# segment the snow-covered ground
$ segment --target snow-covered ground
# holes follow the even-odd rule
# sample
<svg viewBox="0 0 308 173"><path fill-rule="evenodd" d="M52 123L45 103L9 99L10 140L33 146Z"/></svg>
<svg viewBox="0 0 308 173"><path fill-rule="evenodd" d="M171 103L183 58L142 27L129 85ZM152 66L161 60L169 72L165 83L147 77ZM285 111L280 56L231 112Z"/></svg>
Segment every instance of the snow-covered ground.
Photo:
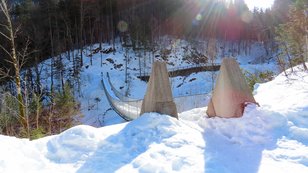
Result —
<svg viewBox="0 0 308 173"><path fill-rule="evenodd" d="M60 134L32 141L4 136L0 136L0 172L27 172L31 173L40 172L77 172L81 173L96 172L190 172L225 173L251 173L258 172L266 173L270 172L285 173L295 172L300 173L308 173L308 72L303 72L298 66L296 73L290 74L287 79L284 74L280 74L271 82L255 85L254 96L261 106L257 107L252 105L248 106L243 117L234 119L212 118L207 118L205 113L206 107L193 109L181 113L179 121L169 116L152 113L148 113L131 122L97 128L85 125L76 126ZM88 86L88 91L83 91L85 95L96 97L102 95L99 84ZM88 74L88 80L93 81L100 77L100 70L95 74Z"/></svg>
<svg viewBox="0 0 308 173"><path fill-rule="evenodd" d="M89 57L85 57L90 53L86 51L84 62L85 66L82 70L81 75L81 93L78 99L81 103L81 110L84 116L82 123L98 127L125 122L114 111L110 110L110 106L103 91L101 82L102 76L100 74L109 72L112 84L124 95L127 93L130 98L142 99L145 93L146 87L146 83L136 77L139 73L140 68L139 63L141 63L141 72L149 72L151 67L151 59L157 60L161 60L163 55L159 49L153 53L145 51L135 52L130 48L123 48L120 44L116 44L116 52L107 54L94 53L92 57L92 66ZM171 78L173 96L180 96L190 94L210 93L214 84L213 79L215 80L217 73L209 72L194 73L185 77L181 76ZM242 68L252 73L269 70L277 74L278 68L273 59L262 62L255 62L262 57L266 57L264 47L259 43L253 44L249 55L245 55L243 49L241 54L235 56ZM169 69L180 67L190 66L193 64L183 59L191 54L187 49L192 47L190 43L184 40L174 39L167 37L163 37L161 47L169 51L167 65ZM223 44L219 42L217 43L218 53L215 62L220 63L223 57L221 48ZM128 78L129 82L125 83L125 55L129 56L128 69ZM206 43L201 41L195 47L199 52L204 53L206 49ZM226 45L225 57L231 57L231 43ZM99 45L95 45L91 48L95 49ZM111 47L104 44L104 48ZM65 64L72 64L72 62L65 62ZM139 56L142 58L139 61Z"/></svg>

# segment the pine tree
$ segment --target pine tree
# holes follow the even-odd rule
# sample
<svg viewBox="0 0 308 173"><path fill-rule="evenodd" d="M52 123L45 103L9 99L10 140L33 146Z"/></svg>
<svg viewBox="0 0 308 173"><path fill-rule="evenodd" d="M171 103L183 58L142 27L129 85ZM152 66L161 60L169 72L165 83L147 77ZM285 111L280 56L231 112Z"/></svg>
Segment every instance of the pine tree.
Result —
<svg viewBox="0 0 308 173"><path fill-rule="evenodd" d="M273 15L275 19L274 21L279 24L286 22L288 19L288 14L290 6L290 5L295 2L292 2L295 0L275 0L273 4L272 9Z"/></svg>
<svg viewBox="0 0 308 173"><path fill-rule="evenodd" d="M306 45L306 40L308 21L307 16L305 16L305 5L308 3L302 0L297 0L296 3L291 6L289 12L289 20L287 23L279 25L280 26L276 28L277 34L277 41L280 42L280 46L284 52L291 56L289 56L291 66L298 64L302 64L305 70L307 70L307 67L305 63Z"/></svg>

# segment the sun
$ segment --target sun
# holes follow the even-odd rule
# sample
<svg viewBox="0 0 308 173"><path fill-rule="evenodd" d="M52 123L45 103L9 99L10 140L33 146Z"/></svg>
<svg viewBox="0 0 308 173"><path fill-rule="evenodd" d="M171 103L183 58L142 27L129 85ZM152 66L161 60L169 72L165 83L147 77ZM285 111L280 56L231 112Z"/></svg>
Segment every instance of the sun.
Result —
<svg viewBox="0 0 308 173"><path fill-rule="evenodd" d="M265 9L270 8L271 8L272 4L273 6L274 0L245 0L246 3L249 9L252 10L256 7L257 8L265 10Z"/></svg>

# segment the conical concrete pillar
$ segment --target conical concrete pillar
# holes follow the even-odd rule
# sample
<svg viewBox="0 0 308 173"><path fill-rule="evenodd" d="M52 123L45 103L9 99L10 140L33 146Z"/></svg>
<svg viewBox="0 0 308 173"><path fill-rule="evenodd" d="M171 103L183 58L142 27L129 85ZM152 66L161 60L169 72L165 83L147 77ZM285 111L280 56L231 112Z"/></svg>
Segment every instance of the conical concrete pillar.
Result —
<svg viewBox="0 0 308 173"><path fill-rule="evenodd" d="M225 58L222 62L219 73L214 90L213 91L212 97L208 105L207 113L210 118L216 116L225 118L240 117L242 116L247 103L252 103L259 104L255 100L243 74L242 73L238 64L235 59L231 58Z"/></svg>
<svg viewBox="0 0 308 173"><path fill-rule="evenodd" d="M163 62L158 62L158 61L153 63L152 70L147 87L146 93L143 100L141 110L141 114L142 114L146 112L157 112L162 114L166 114L176 118L178 118L176 106L173 100L173 98L167 69L166 64Z"/></svg>

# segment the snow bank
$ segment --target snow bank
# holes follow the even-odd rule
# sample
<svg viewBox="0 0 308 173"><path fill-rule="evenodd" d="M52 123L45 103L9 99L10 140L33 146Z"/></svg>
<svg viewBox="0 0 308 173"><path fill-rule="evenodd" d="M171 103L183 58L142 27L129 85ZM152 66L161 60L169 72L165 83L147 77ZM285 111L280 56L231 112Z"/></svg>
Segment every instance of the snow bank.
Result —
<svg viewBox="0 0 308 173"><path fill-rule="evenodd" d="M91 172L94 168L103 172L160 172L185 171L194 170L202 173L204 168L203 162L197 162L194 160L204 160L203 153L204 143L200 129L193 129L185 124L180 122L175 119L165 115L159 115L155 113L146 114L135 120L127 124L123 130L101 142L98 149L83 165L79 170L81 172Z"/></svg>
<svg viewBox="0 0 308 173"><path fill-rule="evenodd" d="M288 77L283 73L279 75L272 81L265 84L258 85L255 91L256 95L255 97L260 104L263 109L278 112L287 118L289 126L289 132L288 137L299 141L307 145L308 145L308 95L308 73L303 70L300 66L296 66L294 74L289 70L287 71Z"/></svg>
<svg viewBox="0 0 308 173"><path fill-rule="evenodd" d="M300 67L296 67L296 73L291 74L287 77L283 74L278 75L272 82L256 85L255 96L256 100L260 103L261 107L256 107L252 105L248 106L243 117L234 119L213 118L209 119L205 117L206 108L201 108L182 113L180 117L185 120L194 122L204 129L204 137L207 144L205 149L206 157L206 172L280 172L308 172L308 134L308 73L303 71Z"/></svg>
<svg viewBox="0 0 308 173"><path fill-rule="evenodd" d="M204 172L204 155L203 150L205 143L202 137L202 130L197 127L193 128L182 122L168 116L154 113L148 113L132 122L123 124L104 127L99 129L83 125L72 128L58 135L53 136L33 141L29 141L25 139L17 139L12 137L0 136L0 150L1 154L0 161L0 172L102 172L171 172L175 171L190 172Z"/></svg>
<svg viewBox="0 0 308 173"><path fill-rule="evenodd" d="M282 136L285 132L285 128L287 127L287 121L281 114L266 111L254 106L248 106L243 117L242 118L226 119L217 117L209 119L205 116L206 108L200 108L193 111L185 112L180 115L181 118L194 122L204 129L204 138L207 144L205 149L206 157L206 172L214 173L219 172L230 172L234 173L239 172L258 172L259 165L262 158L262 150L271 149L275 147L278 138Z"/></svg>
<svg viewBox="0 0 308 173"><path fill-rule="evenodd" d="M98 128L83 125L74 127L60 134L33 141L0 135L0 172L8 173L15 172L27 172L31 173L40 172L61 172L65 173L76 172L80 173L89 172L183 172L232 173L242 172L247 173L255 172L264 173L272 172L287 173L291 172L302 173L308 173L308 73L297 68L295 74L290 74L287 79L282 73L273 81L256 86L254 94L261 107L248 106L243 117L234 119L210 118L205 117L206 107L194 109L181 113L179 121L169 116L152 113L147 113L132 122ZM100 86L92 86L94 91Z"/></svg>

